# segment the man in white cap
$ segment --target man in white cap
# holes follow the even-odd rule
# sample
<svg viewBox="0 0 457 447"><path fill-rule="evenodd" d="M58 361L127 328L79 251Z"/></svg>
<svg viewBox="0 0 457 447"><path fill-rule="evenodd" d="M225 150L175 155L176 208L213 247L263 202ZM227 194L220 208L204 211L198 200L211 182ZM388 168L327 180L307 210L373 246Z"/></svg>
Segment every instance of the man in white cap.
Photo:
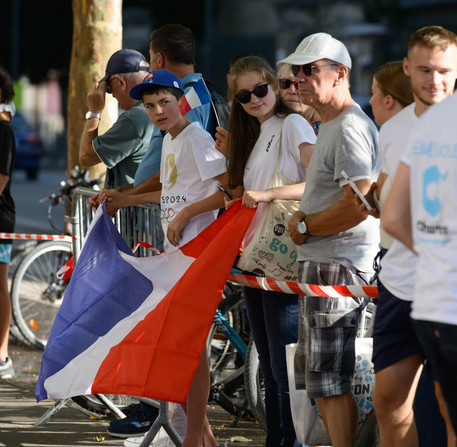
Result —
<svg viewBox="0 0 457 447"><path fill-rule="evenodd" d="M289 63L298 82L300 98L306 104L314 107L323 119L314 151L308 169L306 188L298 211L289 222L289 233L298 246L299 271L303 283L331 285L367 284L372 276L372 262L378 250L379 230L377 222L356 207L351 187L342 174L342 170L354 180L359 189L365 194L378 174L379 168L376 126L353 100L349 90L350 55L344 44L325 33L318 33L309 36L302 41L293 53L277 64ZM337 297L300 297L299 340L296 361L297 387L306 388L308 396L315 398L334 447L351 446L356 436L358 425L358 408L351 389L355 363L355 341L360 314L366 298Z"/></svg>

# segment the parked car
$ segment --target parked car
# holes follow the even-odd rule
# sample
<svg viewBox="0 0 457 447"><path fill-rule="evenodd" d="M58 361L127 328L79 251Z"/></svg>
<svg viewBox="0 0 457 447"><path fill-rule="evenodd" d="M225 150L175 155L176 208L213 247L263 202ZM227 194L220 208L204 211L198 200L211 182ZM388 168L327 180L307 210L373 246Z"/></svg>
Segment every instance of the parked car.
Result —
<svg viewBox="0 0 457 447"><path fill-rule="evenodd" d="M43 144L37 132L20 112L16 112L12 121L12 126L16 141L16 150L15 169L25 169L27 176L31 181L37 179L40 162L43 150Z"/></svg>

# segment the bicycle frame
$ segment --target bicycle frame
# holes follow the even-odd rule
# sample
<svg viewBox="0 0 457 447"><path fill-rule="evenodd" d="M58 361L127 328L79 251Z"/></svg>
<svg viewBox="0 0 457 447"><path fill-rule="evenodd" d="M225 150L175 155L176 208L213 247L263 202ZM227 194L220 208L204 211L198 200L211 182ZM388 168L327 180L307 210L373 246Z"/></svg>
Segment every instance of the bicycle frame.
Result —
<svg viewBox="0 0 457 447"><path fill-rule="evenodd" d="M230 325L226 318L222 314L218 308L214 318L214 323L219 331L223 333L233 345L236 349L244 358L246 357L247 345L246 343L240 336Z"/></svg>

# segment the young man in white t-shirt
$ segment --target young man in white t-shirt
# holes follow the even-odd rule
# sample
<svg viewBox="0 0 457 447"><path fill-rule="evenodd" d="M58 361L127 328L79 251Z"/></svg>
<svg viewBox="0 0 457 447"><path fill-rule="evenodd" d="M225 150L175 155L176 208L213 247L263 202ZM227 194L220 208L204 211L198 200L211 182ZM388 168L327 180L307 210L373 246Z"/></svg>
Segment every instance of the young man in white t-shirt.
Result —
<svg viewBox="0 0 457 447"><path fill-rule="evenodd" d="M388 197L382 223L387 230L413 252L417 254L415 285L415 296L412 306L412 319L414 329L425 354L432 365L432 369L439 382L449 410L454 430L457 430L457 259L457 227L456 220L457 208L455 179L457 175L457 129L455 125L455 112L457 105L457 96L455 95L441 104L429 109L421 118L415 126L393 183L396 193Z"/></svg>
<svg viewBox="0 0 457 447"><path fill-rule="evenodd" d="M413 402L424 359L423 352L412 327L409 315L414 294L414 278L417 260L415 255L396 239L381 261L381 271L379 275L379 296L373 334L374 345L373 352L373 360L376 374L376 383L373 400L379 426L382 445L395 446L418 446L418 439L414 419ZM411 35L408 47L408 56L404 61L404 72L410 76L415 103L400 112L383 125L380 138L387 134L390 142L388 153L382 154L382 170L393 179L413 127L419 116L433 104L438 103L452 94L457 74L457 35L440 27L430 26L422 28ZM449 442L455 443L452 427L448 423L448 432ZM392 186L391 192L396 193Z"/></svg>
<svg viewBox="0 0 457 447"><path fill-rule="evenodd" d="M216 219L218 210L225 206L223 194L217 188L218 181L225 184L226 159L214 146L214 141L210 134L181 114L179 106L184 90L179 78L166 70L155 70L129 92L134 99L142 99L145 108L153 124L162 130L167 131L162 145L161 176L162 190L134 195L126 195L114 190L103 191L100 200L108 199L117 208L145 203L161 203L162 226L166 237L164 245L165 251L171 251L195 238L199 233ZM205 349L202 355L188 395L186 406L187 420L187 431L182 445L207 445L215 447L217 443L206 418L206 408L209 391L209 368Z"/></svg>

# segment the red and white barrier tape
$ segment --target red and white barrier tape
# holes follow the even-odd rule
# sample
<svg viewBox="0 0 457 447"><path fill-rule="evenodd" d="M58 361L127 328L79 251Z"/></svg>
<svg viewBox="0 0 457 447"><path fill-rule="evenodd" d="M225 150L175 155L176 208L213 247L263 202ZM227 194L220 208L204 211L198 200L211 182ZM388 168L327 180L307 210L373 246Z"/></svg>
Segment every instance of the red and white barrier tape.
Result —
<svg viewBox="0 0 457 447"><path fill-rule="evenodd" d="M277 281L273 279L242 274L231 272L228 278L229 281L242 285L266 290L275 291L291 294L297 294L307 296L313 296L332 297L336 298L343 297L370 297L374 298L378 296L378 291L377 286L371 285L346 285L322 286L311 284L298 283L285 281Z"/></svg>
<svg viewBox="0 0 457 447"><path fill-rule="evenodd" d="M145 248L151 249L155 254L156 255L160 255L161 253L159 250L150 244L146 242L142 241L138 241L134 246L132 250L133 253L135 253L137 249L141 246Z"/></svg>
<svg viewBox="0 0 457 447"><path fill-rule="evenodd" d="M0 232L0 239L4 239L27 240L63 240L71 242L73 237L65 235L56 235L36 234L14 233L10 233Z"/></svg>

